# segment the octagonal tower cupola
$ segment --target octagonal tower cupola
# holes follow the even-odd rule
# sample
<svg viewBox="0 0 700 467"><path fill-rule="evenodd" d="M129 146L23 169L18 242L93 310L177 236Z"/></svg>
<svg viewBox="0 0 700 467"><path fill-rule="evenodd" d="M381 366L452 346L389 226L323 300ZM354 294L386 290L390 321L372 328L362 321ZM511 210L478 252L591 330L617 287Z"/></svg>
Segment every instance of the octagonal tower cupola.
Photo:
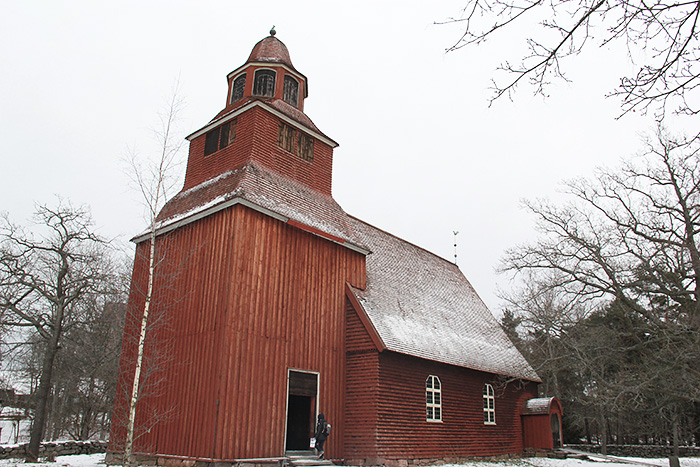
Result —
<svg viewBox="0 0 700 467"><path fill-rule="evenodd" d="M276 37L274 27L269 35L256 44L245 64L233 71L227 76L229 88L227 106L234 106L244 98L273 99L280 99L303 112L304 99L308 96L307 78L296 70L293 65L287 47Z"/></svg>
<svg viewBox="0 0 700 467"><path fill-rule="evenodd" d="M275 37L273 28L270 34L255 45L245 63L227 75L228 88L226 105L210 122L187 137L190 142L190 152L184 186L185 191L227 174L260 169L272 172L290 181L303 185L324 196L331 197L333 150L338 144L320 131L303 110L304 100L308 94L307 78L296 70L291 60L287 47Z"/></svg>

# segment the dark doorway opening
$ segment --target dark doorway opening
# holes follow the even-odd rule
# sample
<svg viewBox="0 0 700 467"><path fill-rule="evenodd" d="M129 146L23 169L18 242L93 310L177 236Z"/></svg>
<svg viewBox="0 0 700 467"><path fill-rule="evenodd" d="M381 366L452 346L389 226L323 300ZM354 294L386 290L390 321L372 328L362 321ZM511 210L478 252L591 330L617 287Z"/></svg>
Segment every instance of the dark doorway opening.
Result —
<svg viewBox="0 0 700 467"><path fill-rule="evenodd" d="M286 450L309 450L309 440L313 435L315 416L317 388L318 386L318 375L314 373L309 373L289 371L289 379L287 413L287 423Z"/></svg>
<svg viewBox="0 0 700 467"><path fill-rule="evenodd" d="M562 448L561 439L560 420L558 414L555 413L551 415L551 428L553 440L553 448Z"/></svg>
<svg viewBox="0 0 700 467"><path fill-rule="evenodd" d="M289 399L287 425L287 438L286 442L287 450L304 450L309 449L309 442L312 435L309 428L312 418L312 398L305 396L290 395Z"/></svg>

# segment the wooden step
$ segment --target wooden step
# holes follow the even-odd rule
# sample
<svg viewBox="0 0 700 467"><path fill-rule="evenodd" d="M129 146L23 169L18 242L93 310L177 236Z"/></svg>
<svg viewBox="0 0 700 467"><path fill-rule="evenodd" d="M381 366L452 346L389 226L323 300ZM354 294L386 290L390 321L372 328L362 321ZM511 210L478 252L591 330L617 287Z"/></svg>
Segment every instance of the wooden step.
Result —
<svg viewBox="0 0 700 467"><path fill-rule="evenodd" d="M289 465L294 467L325 466L333 465L332 461L325 459L319 459L315 451L311 450L304 450L302 451L288 451L284 454L289 460Z"/></svg>

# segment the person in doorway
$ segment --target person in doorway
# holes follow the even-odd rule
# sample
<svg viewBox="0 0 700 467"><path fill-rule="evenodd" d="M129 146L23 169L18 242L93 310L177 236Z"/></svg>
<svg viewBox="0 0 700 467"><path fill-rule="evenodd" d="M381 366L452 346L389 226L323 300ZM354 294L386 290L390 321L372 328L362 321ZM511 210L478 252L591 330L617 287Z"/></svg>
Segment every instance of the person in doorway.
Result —
<svg viewBox="0 0 700 467"><path fill-rule="evenodd" d="M324 459L324 445L326 440L330 433L331 425L326 421L323 413L318 415L318 419L314 435L316 439L316 443L315 447L317 451L319 459Z"/></svg>

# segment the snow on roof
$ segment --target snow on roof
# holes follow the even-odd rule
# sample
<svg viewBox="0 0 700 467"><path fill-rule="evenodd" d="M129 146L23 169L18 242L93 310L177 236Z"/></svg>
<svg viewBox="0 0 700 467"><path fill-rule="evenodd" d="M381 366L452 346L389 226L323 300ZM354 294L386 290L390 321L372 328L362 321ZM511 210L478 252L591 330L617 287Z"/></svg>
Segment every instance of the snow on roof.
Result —
<svg viewBox="0 0 700 467"><path fill-rule="evenodd" d="M523 406L521 414L528 415L549 414L551 405L555 398L553 397L546 398L534 398L526 401Z"/></svg>
<svg viewBox="0 0 700 467"><path fill-rule="evenodd" d="M185 138L189 140L204 130L213 126L218 122L235 113L239 113L247 106L252 103L262 104L263 107L267 106L281 113L293 121L332 142L333 147L339 145L318 129L311 119L303 112L295 107L278 98L269 98L257 96L252 96L243 99L238 102L231 108L227 107L221 111L203 127L189 135Z"/></svg>
<svg viewBox="0 0 700 467"><path fill-rule="evenodd" d="M359 302L371 320L388 350L436 361L491 373L540 382L539 377L508 338L496 320L457 266L444 259L357 219L353 219L353 227L361 242L373 252L367 258L367 286L366 290L352 289Z"/></svg>
<svg viewBox="0 0 700 467"><path fill-rule="evenodd" d="M157 219L159 229L181 222L217 205L236 198L241 198L255 205L319 231L337 239L341 243L347 243L360 246L349 224L349 218L332 197L324 195L306 186L275 173L254 162L250 162L239 169L223 173L175 196L162 209Z"/></svg>
<svg viewBox="0 0 700 467"><path fill-rule="evenodd" d="M0 419L19 418L27 418L27 411L24 409L13 407L2 407L0 410Z"/></svg>
<svg viewBox="0 0 700 467"><path fill-rule="evenodd" d="M287 65L294 70L288 50L285 44L275 37L271 35L266 37L257 43L252 50L250 55L246 63L258 61L281 63Z"/></svg>
<svg viewBox="0 0 700 467"><path fill-rule="evenodd" d="M358 300L371 320L388 350L440 362L496 374L536 381L541 380L506 335L496 320L457 266L448 261L346 214L332 198L251 162L237 170L227 172L177 195L166 204L158 217L159 227L166 228L191 218L217 205L239 198L288 219L296 221L370 253L367 257L367 286L366 290L352 289Z"/></svg>

